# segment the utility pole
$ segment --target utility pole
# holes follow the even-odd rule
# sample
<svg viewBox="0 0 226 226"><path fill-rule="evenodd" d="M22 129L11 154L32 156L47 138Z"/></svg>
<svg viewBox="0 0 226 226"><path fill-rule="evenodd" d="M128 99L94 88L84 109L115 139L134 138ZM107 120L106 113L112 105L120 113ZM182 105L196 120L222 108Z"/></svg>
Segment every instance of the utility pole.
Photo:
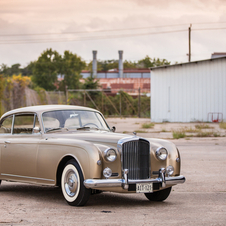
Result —
<svg viewBox="0 0 226 226"><path fill-rule="evenodd" d="M190 27L188 29L188 34L189 38L188 36L189 40L189 49L188 60L190 63L191 59L191 30L192 24L190 24Z"/></svg>

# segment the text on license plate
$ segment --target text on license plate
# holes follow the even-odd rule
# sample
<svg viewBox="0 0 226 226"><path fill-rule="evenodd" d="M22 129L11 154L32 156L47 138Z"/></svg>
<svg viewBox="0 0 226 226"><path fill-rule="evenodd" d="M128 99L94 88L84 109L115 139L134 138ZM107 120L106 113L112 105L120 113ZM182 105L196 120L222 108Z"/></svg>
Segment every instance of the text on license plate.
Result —
<svg viewBox="0 0 226 226"><path fill-rule="evenodd" d="M153 183L137 183L136 186L136 192L139 193L148 193L153 192Z"/></svg>

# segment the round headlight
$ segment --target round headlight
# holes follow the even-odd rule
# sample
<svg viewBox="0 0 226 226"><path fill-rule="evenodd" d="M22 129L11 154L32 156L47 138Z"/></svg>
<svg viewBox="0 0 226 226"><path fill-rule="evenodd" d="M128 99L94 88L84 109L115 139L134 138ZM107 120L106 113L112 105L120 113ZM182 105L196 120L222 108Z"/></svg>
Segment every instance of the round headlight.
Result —
<svg viewBox="0 0 226 226"><path fill-rule="evenodd" d="M110 149L106 149L104 152L104 156L106 160L112 162L116 160L117 155L116 151L112 148L108 148Z"/></svg>
<svg viewBox="0 0 226 226"><path fill-rule="evenodd" d="M174 173L174 167L170 165L166 168L166 174L170 176Z"/></svg>
<svg viewBox="0 0 226 226"><path fill-rule="evenodd" d="M156 155L159 160L166 160L166 159L168 155L168 154L167 150L163 147L159 147L156 151Z"/></svg>
<svg viewBox="0 0 226 226"><path fill-rule="evenodd" d="M107 167L107 168L104 169L103 172L104 177L107 178L111 177L112 173L112 170L111 169Z"/></svg>

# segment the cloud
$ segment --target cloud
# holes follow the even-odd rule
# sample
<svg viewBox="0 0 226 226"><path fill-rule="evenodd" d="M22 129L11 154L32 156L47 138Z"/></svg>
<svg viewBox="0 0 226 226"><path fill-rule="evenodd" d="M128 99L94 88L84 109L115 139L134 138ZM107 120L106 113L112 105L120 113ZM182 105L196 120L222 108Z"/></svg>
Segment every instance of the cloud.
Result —
<svg viewBox="0 0 226 226"><path fill-rule="evenodd" d="M188 37L187 32L188 26L192 23L192 29L199 28L218 27L222 24L197 24L208 22L221 22L226 21L225 10L226 12L226 0L189 0L185 1L177 0L154 0L116 0L112 1L100 0L69 0L65 1L61 0L48 1L42 0L0 0L0 34L12 34L62 32L97 31L98 30L124 29L120 31L110 31L87 34L55 35L37 36L5 37L4 39L39 39L89 37L98 36L132 34L132 33L139 34L150 32L155 32L177 30L186 30L183 32L151 35L146 35L134 37L94 40L87 41L83 38L79 41L69 42L56 42L16 45L0 45L0 65L2 61L8 64L19 63L24 64L37 59L41 52L50 47L58 51L62 54L65 50L69 50L80 55L84 59L92 60L92 50L97 49L99 59L118 59L118 49L124 50L124 59L133 60L138 60L146 56L165 58L173 62L176 61L182 62L187 60L186 54L188 50ZM193 53L198 55L198 51L207 53L213 50L224 46L223 40L226 30L219 33L214 32L192 32L193 49ZM151 28L135 30L126 30L126 29L138 28L149 27ZM0 37L0 42L4 38Z"/></svg>

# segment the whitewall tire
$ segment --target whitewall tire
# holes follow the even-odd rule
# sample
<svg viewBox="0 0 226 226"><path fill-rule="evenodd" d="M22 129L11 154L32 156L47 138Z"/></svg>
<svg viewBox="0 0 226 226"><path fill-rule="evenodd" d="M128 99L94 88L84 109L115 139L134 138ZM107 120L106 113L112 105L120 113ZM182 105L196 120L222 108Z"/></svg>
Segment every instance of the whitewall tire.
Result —
<svg viewBox="0 0 226 226"><path fill-rule="evenodd" d="M70 205L76 206L80 206L85 205L85 204L88 200L91 192L91 189L87 189L83 184L84 178L81 170L78 164L75 160L71 160L66 163L66 164L63 170L61 178L61 187L63 195L65 199L68 203Z"/></svg>

